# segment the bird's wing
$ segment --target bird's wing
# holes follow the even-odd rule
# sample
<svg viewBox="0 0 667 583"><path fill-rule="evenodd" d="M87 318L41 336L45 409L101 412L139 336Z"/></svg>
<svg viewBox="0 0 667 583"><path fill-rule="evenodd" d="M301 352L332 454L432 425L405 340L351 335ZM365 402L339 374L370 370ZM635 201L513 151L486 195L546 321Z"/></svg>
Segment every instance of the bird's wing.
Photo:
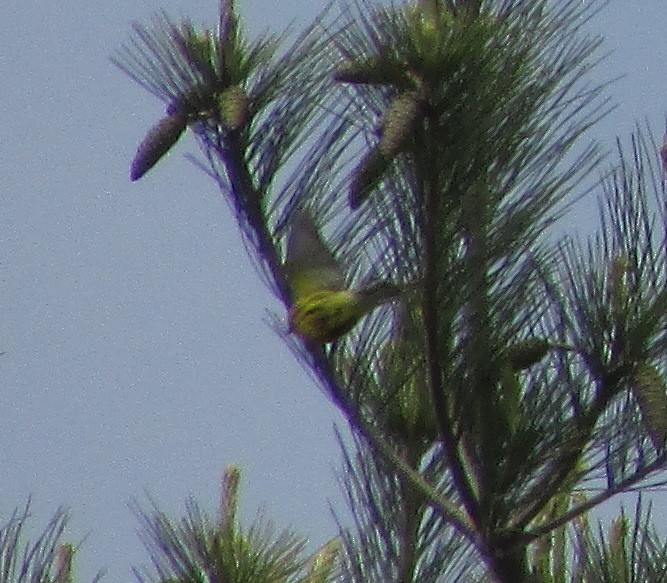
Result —
<svg viewBox="0 0 667 583"><path fill-rule="evenodd" d="M305 297L319 291L339 291L345 289L345 275L342 267L320 236L312 216L304 212L299 212L293 221L287 244L287 253L285 265L286 274L295 298Z"/></svg>

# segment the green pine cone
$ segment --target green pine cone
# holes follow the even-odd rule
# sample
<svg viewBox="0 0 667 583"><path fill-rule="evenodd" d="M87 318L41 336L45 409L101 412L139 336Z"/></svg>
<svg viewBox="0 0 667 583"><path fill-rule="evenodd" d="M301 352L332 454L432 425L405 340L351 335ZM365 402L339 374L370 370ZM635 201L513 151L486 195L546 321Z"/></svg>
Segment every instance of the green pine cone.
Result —
<svg viewBox="0 0 667 583"><path fill-rule="evenodd" d="M185 130L187 125L187 118L183 113L178 113L173 115L169 115L162 119L154 126L149 131L144 139L139 146L131 167L130 177L133 182L139 179L155 165L171 148L178 140Z"/></svg>
<svg viewBox="0 0 667 583"><path fill-rule="evenodd" d="M240 86L233 86L226 89L220 94L219 101L219 110L221 120L224 126L231 130L238 130L244 127L248 121L250 98Z"/></svg>
<svg viewBox="0 0 667 583"><path fill-rule="evenodd" d="M633 377L633 394L640 409L646 430L653 445L656 449L663 449L667 435L667 388L662 377L654 366L645 363L641 363L636 366Z"/></svg>
<svg viewBox="0 0 667 583"><path fill-rule="evenodd" d="M361 162L354 171L348 197L350 207L355 210L367 199L373 189L377 187L385 175L390 165L392 160L387 158L377 149L373 149Z"/></svg>
<svg viewBox="0 0 667 583"><path fill-rule="evenodd" d="M513 371L520 371L528 368L542 360L548 353L551 347L545 339L535 338L520 342L509 347L507 354L507 358Z"/></svg>
<svg viewBox="0 0 667 583"><path fill-rule="evenodd" d="M347 59L340 64L335 71L333 76L336 81L345 83L358 84L367 84L390 85L402 88L410 86L410 77L404 64L377 57L366 59Z"/></svg>
<svg viewBox="0 0 667 583"><path fill-rule="evenodd" d="M415 91L400 94L393 99L384 116L382 124L382 135L378 147L380 152L385 158L392 159L405 148L413 134L415 128L423 113L423 102Z"/></svg>

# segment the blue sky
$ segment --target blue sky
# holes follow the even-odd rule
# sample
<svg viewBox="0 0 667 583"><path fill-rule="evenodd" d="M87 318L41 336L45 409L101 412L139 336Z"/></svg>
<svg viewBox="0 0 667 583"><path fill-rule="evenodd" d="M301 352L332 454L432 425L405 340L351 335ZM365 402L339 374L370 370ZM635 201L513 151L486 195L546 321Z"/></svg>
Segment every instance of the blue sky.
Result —
<svg viewBox="0 0 667 583"><path fill-rule="evenodd" d="M0 267L0 367L0 523L32 494L35 525L42 525L60 504L72 509L71 540L88 536L78 563L82 582L100 567L108 567L107 581L131 580L130 567L148 561L136 535L137 523L127 505L132 500L146 501L146 492L176 517L190 493L214 513L222 468L235 461L245 469L243 510L248 519L261 505L278 526L292 525L318 545L334 533L328 502L342 508L333 470L340 459L331 424L342 419L263 320L266 310L282 312L251 267L230 212L209 178L182 156L197 149L193 141L183 140L169 158L138 183L129 183L129 164L147 129L162 115L163 106L113 67L108 59L128 37L132 20L146 23L161 8L176 19L185 14L197 22L216 22L216 1L141 0L94 3L21 1L0 4L0 104L2 197ZM606 49L613 51L594 76L598 80L624 75L610 90L617 108L594 132L611 150L615 135L628 136L636 120L647 120L661 136L667 107L667 38L664 33L665 4L660 0L615 0L588 26L607 37ZM296 0L290 4L254 0L238 3L252 30L279 30L294 18L297 26L306 24L324 3ZM584 204L562 225L569 230L585 229L595 218L595 204Z"/></svg>

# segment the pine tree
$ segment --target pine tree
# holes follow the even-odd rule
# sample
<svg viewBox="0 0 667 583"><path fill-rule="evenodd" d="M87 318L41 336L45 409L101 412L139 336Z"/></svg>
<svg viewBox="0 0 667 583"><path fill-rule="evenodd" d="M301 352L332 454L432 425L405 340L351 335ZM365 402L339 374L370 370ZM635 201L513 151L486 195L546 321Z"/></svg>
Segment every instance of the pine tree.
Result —
<svg viewBox="0 0 667 583"><path fill-rule="evenodd" d="M5 524L0 524L0 583L72 583L74 579L73 565L79 546L64 541L64 535L70 514L63 509L58 509L33 542L26 540L31 505L29 500L23 509L17 509ZM92 583L97 583L103 575L101 571L93 578Z"/></svg>
<svg viewBox="0 0 667 583"><path fill-rule="evenodd" d="M633 523L623 515L606 535L589 527L589 510L618 494L664 483L666 416L665 374L667 291L665 286L666 208L659 149L649 129L638 129L627 148L619 139L617 162L607 162L587 132L609 109L606 84L594 85L589 74L599 60L601 39L586 36L584 25L602 6L596 0L428 0L385 8L360 0L338 14L329 9L287 47L286 35L250 41L230 0L223 0L217 30L200 29L159 16L151 27L135 26L134 38L114 60L131 77L165 103L165 116L146 136L132 166L131 179L143 177L188 129L197 138L204 157L200 163L232 207L254 261L288 311L294 308L293 275L286 264L287 243L296 219L307 211L343 273L337 292L381 280L405 291L391 303L370 311L348 332L310 343L275 327L348 419L355 441L347 446L343 482L355 520L354 528L343 526L342 580L353 582L497 581L502 583L613 581L661 581L666 553L640 506ZM600 227L591 238L561 237L551 229L581 196L600 198Z"/></svg>

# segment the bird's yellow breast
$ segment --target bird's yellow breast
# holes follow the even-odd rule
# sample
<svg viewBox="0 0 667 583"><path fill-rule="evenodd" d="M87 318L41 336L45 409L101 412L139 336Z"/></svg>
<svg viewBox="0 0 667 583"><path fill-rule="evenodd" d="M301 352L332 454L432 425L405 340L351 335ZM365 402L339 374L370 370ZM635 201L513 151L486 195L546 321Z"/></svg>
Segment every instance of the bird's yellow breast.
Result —
<svg viewBox="0 0 667 583"><path fill-rule="evenodd" d="M327 290L313 293L304 297L298 298L290 309L289 316L291 329L301 337L310 340L323 343L333 342L351 329L366 311L357 293L351 290L332 291Z"/></svg>

